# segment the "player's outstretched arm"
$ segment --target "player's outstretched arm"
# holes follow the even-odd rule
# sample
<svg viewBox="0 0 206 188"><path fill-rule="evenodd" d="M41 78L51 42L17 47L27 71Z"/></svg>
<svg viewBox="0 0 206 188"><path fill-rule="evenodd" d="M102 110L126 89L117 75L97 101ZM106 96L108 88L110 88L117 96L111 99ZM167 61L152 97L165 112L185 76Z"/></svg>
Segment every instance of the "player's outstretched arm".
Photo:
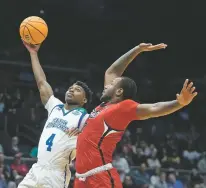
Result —
<svg viewBox="0 0 206 188"><path fill-rule="evenodd" d="M123 55L118 59L106 70L105 75L105 82L104 84L105 86L109 84L116 78L122 76L123 73L127 67L133 60L136 56L142 52L148 51L152 51L166 48L167 46L167 45L163 43L155 45L153 45L149 43L142 43L140 44L129 51L125 54Z"/></svg>
<svg viewBox="0 0 206 188"><path fill-rule="evenodd" d="M180 94L177 94L176 99L177 100L166 102L162 102L151 104L142 104L138 105L137 110L137 117L142 120L157 117L164 116L172 113L177 111L178 110L191 103L194 98L197 94L197 92L195 92L195 87L194 87L192 82L189 83L189 82L188 78L185 82L181 91Z"/></svg>
<svg viewBox="0 0 206 188"><path fill-rule="evenodd" d="M38 51L40 47L40 45L34 45L28 44L23 41L23 42L25 46L28 50L30 53L31 60L33 72L34 72L34 76L39 90L42 103L45 105L51 96L53 95L53 91L51 87L48 83L46 79L46 77L44 72L40 64L38 56Z"/></svg>

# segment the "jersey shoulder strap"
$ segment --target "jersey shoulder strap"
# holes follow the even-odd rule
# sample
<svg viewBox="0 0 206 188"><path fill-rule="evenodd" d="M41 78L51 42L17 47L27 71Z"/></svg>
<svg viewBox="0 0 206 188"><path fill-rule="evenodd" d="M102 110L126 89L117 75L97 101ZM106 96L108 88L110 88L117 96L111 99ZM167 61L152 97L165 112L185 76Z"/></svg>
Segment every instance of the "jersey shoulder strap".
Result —
<svg viewBox="0 0 206 188"><path fill-rule="evenodd" d="M88 111L84 108L77 108L76 110L82 114L86 114L87 112Z"/></svg>
<svg viewBox="0 0 206 188"><path fill-rule="evenodd" d="M83 108L77 108L76 110L81 113L81 114L78 124L78 128L80 128L83 122L84 123L83 121L82 123L82 121L87 114L87 110Z"/></svg>

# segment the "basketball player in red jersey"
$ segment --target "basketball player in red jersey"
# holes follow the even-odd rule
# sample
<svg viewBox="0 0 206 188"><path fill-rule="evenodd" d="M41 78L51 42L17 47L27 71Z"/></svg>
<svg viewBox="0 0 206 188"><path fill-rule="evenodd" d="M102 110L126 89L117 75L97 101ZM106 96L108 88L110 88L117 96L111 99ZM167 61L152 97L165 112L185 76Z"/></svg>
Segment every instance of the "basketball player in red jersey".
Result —
<svg viewBox="0 0 206 188"><path fill-rule="evenodd" d="M165 102L161 102L153 104L140 104L134 101L137 94L137 87L135 83L132 79L125 77L121 77L124 71L131 61L140 53L146 51L151 51L161 49L167 46L164 44L155 45L143 43L134 48L121 57L109 67L105 74L105 88L101 97L102 104L95 109L90 115L89 119L87 120L86 125L81 134L79 135L77 143L76 168L76 173L75 188L122 188L122 184L116 169L112 167L112 156L117 143L120 141L123 134L129 123L134 120L145 120L145 119L163 116L170 114L182 108L190 103L197 94L195 91L195 87L193 87L193 83L186 80L180 93L176 95L176 100Z"/></svg>

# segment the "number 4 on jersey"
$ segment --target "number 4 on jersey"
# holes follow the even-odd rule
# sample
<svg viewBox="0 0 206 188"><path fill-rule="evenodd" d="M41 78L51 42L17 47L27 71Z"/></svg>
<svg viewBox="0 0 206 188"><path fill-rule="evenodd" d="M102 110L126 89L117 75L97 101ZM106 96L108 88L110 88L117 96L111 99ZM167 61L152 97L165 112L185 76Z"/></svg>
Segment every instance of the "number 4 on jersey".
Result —
<svg viewBox="0 0 206 188"><path fill-rule="evenodd" d="M47 151L50 151L51 153L51 149L53 148L51 148L53 144L53 141L56 135L57 134L53 134L47 139L46 144L48 147L47 146Z"/></svg>

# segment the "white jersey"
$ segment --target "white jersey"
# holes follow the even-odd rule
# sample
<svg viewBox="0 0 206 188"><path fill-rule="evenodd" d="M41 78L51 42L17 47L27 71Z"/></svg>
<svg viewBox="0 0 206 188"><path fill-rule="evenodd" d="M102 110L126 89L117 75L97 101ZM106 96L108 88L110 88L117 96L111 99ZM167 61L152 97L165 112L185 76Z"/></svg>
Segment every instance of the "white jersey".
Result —
<svg viewBox="0 0 206 188"><path fill-rule="evenodd" d="M45 106L48 112L48 118L46 122L42 133L40 139L38 149L38 161L41 162L55 165L64 167L68 164L75 158L76 154L76 148L77 136L69 137L66 133L69 129L78 127L81 130L83 127L86 120L89 117L84 108L75 108L69 111L64 108L64 104L58 99L53 96L52 95Z"/></svg>

